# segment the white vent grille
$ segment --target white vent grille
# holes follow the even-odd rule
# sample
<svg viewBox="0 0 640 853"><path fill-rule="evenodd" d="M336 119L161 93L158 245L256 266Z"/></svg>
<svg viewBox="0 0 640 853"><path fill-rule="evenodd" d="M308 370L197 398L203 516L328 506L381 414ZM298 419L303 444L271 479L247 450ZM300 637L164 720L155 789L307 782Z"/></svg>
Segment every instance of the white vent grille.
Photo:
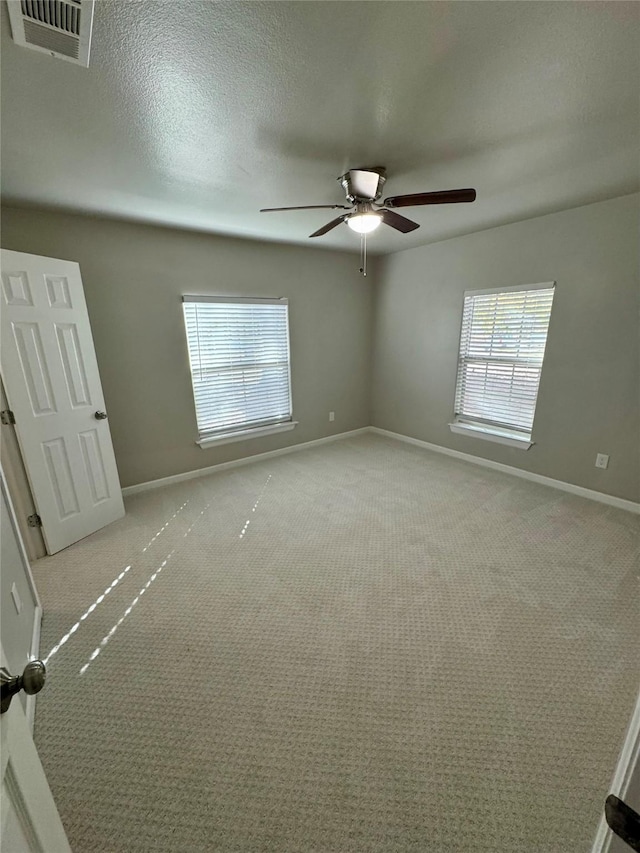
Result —
<svg viewBox="0 0 640 853"><path fill-rule="evenodd" d="M81 4L75 0L68 2L61 0L21 0L21 10L24 17L43 23L72 34L79 36L80 32L80 24Z"/></svg>
<svg viewBox="0 0 640 853"><path fill-rule="evenodd" d="M9 11L13 37L16 43L66 60L87 67L89 63L90 44L95 0L8 0L7 4Z"/></svg>

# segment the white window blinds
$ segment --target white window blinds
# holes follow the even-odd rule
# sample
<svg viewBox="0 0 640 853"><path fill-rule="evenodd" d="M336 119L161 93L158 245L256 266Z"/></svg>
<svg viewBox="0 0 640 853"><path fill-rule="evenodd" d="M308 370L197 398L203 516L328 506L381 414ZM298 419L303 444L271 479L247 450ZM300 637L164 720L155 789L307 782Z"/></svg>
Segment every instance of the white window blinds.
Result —
<svg viewBox="0 0 640 853"><path fill-rule="evenodd" d="M530 438L533 422L554 291L554 283L490 291L465 292L455 402L455 413L457 421L483 424L515 431Z"/></svg>
<svg viewBox="0 0 640 853"><path fill-rule="evenodd" d="M202 438L271 425L291 420L292 413L290 383L288 313L288 300L241 299L183 296L183 304L198 429Z"/></svg>

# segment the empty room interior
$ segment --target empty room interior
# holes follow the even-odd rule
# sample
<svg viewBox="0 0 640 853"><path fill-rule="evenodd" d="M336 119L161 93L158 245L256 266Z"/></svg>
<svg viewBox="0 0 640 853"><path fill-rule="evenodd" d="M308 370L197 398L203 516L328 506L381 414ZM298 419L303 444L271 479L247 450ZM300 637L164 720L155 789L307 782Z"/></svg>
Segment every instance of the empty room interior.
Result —
<svg viewBox="0 0 640 853"><path fill-rule="evenodd" d="M640 848L640 676L640 5L635 2L287 2L2 0L1 360L2 608L2 849L10 853L265 853L619 853Z"/></svg>

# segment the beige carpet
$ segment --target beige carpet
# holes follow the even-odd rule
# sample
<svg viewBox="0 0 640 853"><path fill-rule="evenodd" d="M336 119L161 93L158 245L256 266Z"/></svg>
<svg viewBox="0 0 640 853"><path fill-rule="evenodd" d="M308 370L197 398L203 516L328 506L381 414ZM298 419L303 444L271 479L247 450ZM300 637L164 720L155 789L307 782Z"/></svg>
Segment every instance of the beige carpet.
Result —
<svg viewBox="0 0 640 853"><path fill-rule="evenodd" d="M165 851L269 851L359 853L386 851L585 853L589 850L640 679L639 519L631 514L380 437L361 436L128 498L126 518L34 567L44 606L42 654L59 645L49 659L49 679L37 709L36 740L75 853Z"/></svg>

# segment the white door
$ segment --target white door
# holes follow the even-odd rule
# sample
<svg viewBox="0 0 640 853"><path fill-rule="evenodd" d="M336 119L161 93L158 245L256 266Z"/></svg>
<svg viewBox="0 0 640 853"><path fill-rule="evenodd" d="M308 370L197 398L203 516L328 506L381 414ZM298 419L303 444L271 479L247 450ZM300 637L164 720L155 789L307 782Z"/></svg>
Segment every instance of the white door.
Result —
<svg viewBox="0 0 640 853"><path fill-rule="evenodd" d="M0 716L2 786L1 807L0 849L9 853L72 853L31 735L20 699L15 695L7 712ZM0 655L5 666L4 652L0 645Z"/></svg>
<svg viewBox="0 0 640 853"><path fill-rule="evenodd" d="M17 435L48 551L51 555L124 515L124 507L78 263L2 250L2 340L0 365L9 405L15 416Z"/></svg>
<svg viewBox="0 0 640 853"><path fill-rule="evenodd" d="M0 797L0 851L11 853L69 853L70 848L31 735L24 709L25 692L14 696L7 711L0 716L1 760L2 785ZM28 613L26 606L11 620L5 611L1 624L0 664L12 676L21 674L30 652L38 653L39 604L36 591L32 587L33 598L38 605L36 613ZM1 511L3 520L1 548L3 580L5 572L18 581L23 576L24 584L13 584L25 604L28 590L33 583L26 555L4 479L0 468ZM37 620L33 625L26 625L33 633L33 642L28 633L21 637L19 615L26 622ZM33 711L34 696L29 696L28 708Z"/></svg>

